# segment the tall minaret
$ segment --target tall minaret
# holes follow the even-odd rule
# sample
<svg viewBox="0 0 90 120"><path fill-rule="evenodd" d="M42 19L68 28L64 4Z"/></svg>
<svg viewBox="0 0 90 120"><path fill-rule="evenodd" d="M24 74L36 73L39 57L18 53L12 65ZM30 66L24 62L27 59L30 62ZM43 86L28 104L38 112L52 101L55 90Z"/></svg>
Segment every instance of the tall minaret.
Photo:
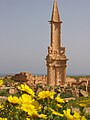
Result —
<svg viewBox="0 0 90 120"><path fill-rule="evenodd" d="M54 0L53 9L52 14L51 21L49 21L51 25L51 42L49 47L48 48L48 55L46 56L47 66L47 84L53 86L59 85L60 84L64 84L66 79L66 62L67 60L65 54L65 48L63 47L61 47L61 25L62 21L60 19L58 8L56 0Z"/></svg>

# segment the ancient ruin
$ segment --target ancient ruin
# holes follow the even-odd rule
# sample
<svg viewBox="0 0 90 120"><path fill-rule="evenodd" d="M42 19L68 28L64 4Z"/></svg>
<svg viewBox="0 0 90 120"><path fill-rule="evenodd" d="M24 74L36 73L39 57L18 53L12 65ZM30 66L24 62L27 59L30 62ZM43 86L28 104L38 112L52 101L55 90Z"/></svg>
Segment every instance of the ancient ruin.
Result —
<svg viewBox="0 0 90 120"><path fill-rule="evenodd" d="M46 83L47 79L47 76L43 75L40 76L39 74L39 76L35 75L30 74L32 73L25 72L21 72L19 73L14 75L10 78L16 82L26 83L30 85L31 86L33 86L37 84L46 84L47 82ZM5 79L8 79L6 76Z"/></svg>
<svg viewBox="0 0 90 120"><path fill-rule="evenodd" d="M24 81L32 80L32 74L24 72L20 72L20 73L15 75L11 77L12 80L19 81L23 82Z"/></svg>
<svg viewBox="0 0 90 120"><path fill-rule="evenodd" d="M58 84L64 85L66 78L66 70L67 64L66 66L67 59L65 53L65 47L62 47L61 42L61 24L62 22L60 18L57 4L56 0L54 0L53 9L52 14L51 21L49 21L51 25L51 42L49 47L48 48L48 55L46 56L47 72L47 84L53 86L60 85Z"/></svg>

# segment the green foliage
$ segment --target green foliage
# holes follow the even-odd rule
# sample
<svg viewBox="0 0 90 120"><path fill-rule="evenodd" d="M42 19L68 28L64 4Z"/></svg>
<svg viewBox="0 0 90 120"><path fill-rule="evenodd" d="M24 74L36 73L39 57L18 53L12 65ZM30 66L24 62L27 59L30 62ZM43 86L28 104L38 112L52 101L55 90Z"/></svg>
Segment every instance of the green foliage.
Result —
<svg viewBox="0 0 90 120"><path fill-rule="evenodd" d="M60 95L62 98L66 98L73 97L71 93L71 92L66 93L62 92Z"/></svg>
<svg viewBox="0 0 90 120"><path fill-rule="evenodd" d="M9 94L8 95L8 90L7 89L4 89L0 90L0 96L8 96Z"/></svg>
<svg viewBox="0 0 90 120"><path fill-rule="evenodd" d="M5 103L4 101L4 105L3 103L4 107L5 108L1 109L0 114L1 117L2 115L2 118L7 118L9 120L25 120L27 115L25 115L27 114L23 111L16 108L19 106L11 104L10 102L6 101Z"/></svg>

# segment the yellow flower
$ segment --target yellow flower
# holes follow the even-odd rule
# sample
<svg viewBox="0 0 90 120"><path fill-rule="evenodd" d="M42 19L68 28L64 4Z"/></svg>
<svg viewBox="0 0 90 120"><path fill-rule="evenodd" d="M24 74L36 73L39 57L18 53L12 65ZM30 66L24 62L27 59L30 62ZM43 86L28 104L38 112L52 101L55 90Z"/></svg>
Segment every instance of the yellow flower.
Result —
<svg viewBox="0 0 90 120"><path fill-rule="evenodd" d="M74 110L74 114L73 117L77 120L79 120L81 118L80 114L75 111Z"/></svg>
<svg viewBox="0 0 90 120"><path fill-rule="evenodd" d="M65 101L58 96L54 99L59 103L65 103Z"/></svg>
<svg viewBox="0 0 90 120"><path fill-rule="evenodd" d="M19 89L28 93L32 96L34 97L35 95L35 93L28 85L24 84L20 84L22 85L18 86L18 90Z"/></svg>
<svg viewBox="0 0 90 120"><path fill-rule="evenodd" d="M72 119L77 120L86 120L85 116L81 116L80 114L75 111L73 116L74 118Z"/></svg>
<svg viewBox="0 0 90 120"><path fill-rule="evenodd" d="M41 93L40 91L38 95L39 99L51 98L52 100L55 94L55 92L51 91L41 91Z"/></svg>
<svg viewBox="0 0 90 120"><path fill-rule="evenodd" d="M47 119L47 115L41 114L40 113L39 118Z"/></svg>
<svg viewBox="0 0 90 120"><path fill-rule="evenodd" d="M66 109L68 110L63 110L64 114L67 118L69 120L74 120L73 117L74 116L70 114L70 109Z"/></svg>
<svg viewBox="0 0 90 120"><path fill-rule="evenodd" d="M34 108L36 107L30 104L22 104L21 109L24 111L28 113L28 115L33 116L33 115L37 115L37 110Z"/></svg>
<svg viewBox="0 0 90 120"><path fill-rule="evenodd" d="M52 114L62 117L65 115L58 113L60 112L54 111L53 110Z"/></svg>
<svg viewBox="0 0 90 120"><path fill-rule="evenodd" d="M63 107L59 104L55 105L59 108L61 108Z"/></svg>
<svg viewBox="0 0 90 120"><path fill-rule="evenodd" d="M7 120L7 118L1 118L0 116L0 120Z"/></svg>
<svg viewBox="0 0 90 120"><path fill-rule="evenodd" d="M18 97L14 96L9 95L11 96L8 97L8 101L14 104L18 103L19 100Z"/></svg>
<svg viewBox="0 0 90 120"><path fill-rule="evenodd" d="M30 118L26 118L26 120L32 120Z"/></svg>
<svg viewBox="0 0 90 120"><path fill-rule="evenodd" d="M83 103L82 103L78 105L81 107L85 107L87 105Z"/></svg>
<svg viewBox="0 0 90 120"><path fill-rule="evenodd" d="M0 88L3 84L3 80L0 80Z"/></svg>
<svg viewBox="0 0 90 120"><path fill-rule="evenodd" d="M0 109L3 109L4 106L0 103Z"/></svg>
<svg viewBox="0 0 90 120"><path fill-rule="evenodd" d="M86 116L82 116L81 120L88 120L84 117Z"/></svg>
<svg viewBox="0 0 90 120"><path fill-rule="evenodd" d="M30 95L26 94L22 94L22 95L19 99L18 103L21 104L31 104L33 100L34 101L34 99L32 99L32 97Z"/></svg>
<svg viewBox="0 0 90 120"><path fill-rule="evenodd" d="M68 120L86 120L85 116L81 116L80 114L75 111L74 110L74 114L72 116L70 113L70 109L68 109L65 111L66 110L63 111L65 116L66 116Z"/></svg>
<svg viewBox="0 0 90 120"><path fill-rule="evenodd" d="M64 115L56 111L55 111L51 108L48 109L52 112L52 114L62 117L64 116Z"/></svg>

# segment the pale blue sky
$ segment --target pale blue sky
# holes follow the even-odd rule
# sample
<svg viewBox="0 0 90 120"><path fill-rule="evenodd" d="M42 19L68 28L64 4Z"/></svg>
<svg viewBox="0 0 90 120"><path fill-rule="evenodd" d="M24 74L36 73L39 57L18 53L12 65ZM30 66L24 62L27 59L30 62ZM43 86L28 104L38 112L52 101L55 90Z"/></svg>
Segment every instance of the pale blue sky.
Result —
<svg viewBox="0 0 90 120"><path fill-rule="evenodd" d="M26 71L35 74L46 74L46 63L45 58L47 54L47 47L49 46L50 40L50 26L48 22L50 20L53 4L53 0L0 0L0 73L17 73L22 71ZM62 27L62 45L66 47L66 54L69 59L68 64L67 70L67 74L85 74L90 75L90 0L57 0L60 14L61 18L63 22Z"/></svg>

